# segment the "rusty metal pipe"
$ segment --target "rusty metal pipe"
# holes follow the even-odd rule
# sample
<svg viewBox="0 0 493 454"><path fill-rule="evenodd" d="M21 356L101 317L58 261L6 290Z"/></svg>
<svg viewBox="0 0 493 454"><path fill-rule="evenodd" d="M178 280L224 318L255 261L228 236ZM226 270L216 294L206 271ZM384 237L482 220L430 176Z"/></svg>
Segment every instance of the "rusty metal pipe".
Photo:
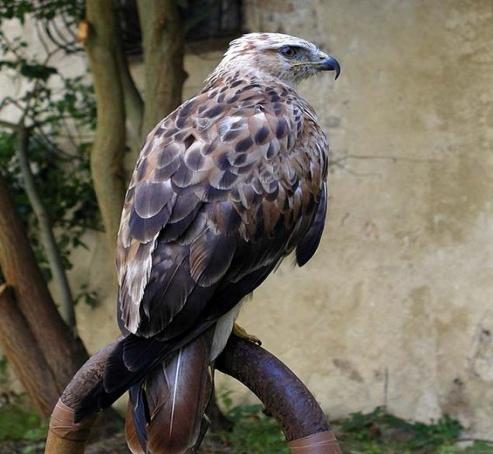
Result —
<svg viewBox="0 0 493 454"><path fill-rule="evenodd" d="M328 424L326 416L312 394L296 375L283 363L268 351L253 343L232 335L225 349L216 362L217 369L237 379L251 390L264 404L268 413L272 415L279 423L293 453L300 454L337 454L341 453L338 443Z"/></svg>

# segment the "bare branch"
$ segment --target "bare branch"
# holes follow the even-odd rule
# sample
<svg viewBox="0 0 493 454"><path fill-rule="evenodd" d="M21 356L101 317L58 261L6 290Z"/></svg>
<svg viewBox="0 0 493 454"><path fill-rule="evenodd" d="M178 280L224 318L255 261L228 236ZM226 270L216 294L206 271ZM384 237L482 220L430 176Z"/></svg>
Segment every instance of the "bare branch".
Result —
<svg viewBox="0 0 493 454"><path fill-rule="evenodd" d="M70 329L74 332L76 328L76 324L73 298L63 264L52 228L48 213L36 187L30 166L28 156L28 147L29 141L28 132L24 124L23 118L18 125L17 134L17 142L16 153L18 158L22 176L24 181L25 190L39 224L41 242L52 273L54 282L57 287L60 294L60 298L61 306L60 311L63 319Z"/></svg>
<svg viewBox="0 0 493 454"><path fill-rule="evenodd" d="M15 132L18 128L18 124L3 120L0 119L0 127L3 127L14 130Z"/></svg>

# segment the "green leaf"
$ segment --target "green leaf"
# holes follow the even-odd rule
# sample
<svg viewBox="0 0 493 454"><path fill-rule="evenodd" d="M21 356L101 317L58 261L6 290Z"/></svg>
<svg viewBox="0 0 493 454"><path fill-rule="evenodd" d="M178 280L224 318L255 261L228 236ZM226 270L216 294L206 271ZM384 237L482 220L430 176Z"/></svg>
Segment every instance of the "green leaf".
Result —
<svg viewBox="0 0 493 454"><path fill-rule="evenodd" d="M19 69L20 74L30 79L40 79L45 81L52 75L58 72L56 68L39 64L29 64L25 62L22 62Z"/></svg>

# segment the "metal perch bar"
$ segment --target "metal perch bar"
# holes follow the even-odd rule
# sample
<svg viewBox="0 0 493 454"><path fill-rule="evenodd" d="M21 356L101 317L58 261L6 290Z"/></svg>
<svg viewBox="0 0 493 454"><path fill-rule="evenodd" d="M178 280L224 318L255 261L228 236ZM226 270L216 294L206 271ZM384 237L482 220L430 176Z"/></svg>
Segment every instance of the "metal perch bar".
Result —
<svg viewBox="0 0 493 454"><path fill-rule="evenodd" d="M296 454L341 454L337 441L327 422L325 415L313 396L299 379L285 365L266 350L248 341L232 336L225 349L216 362L217 369L237 379L254 392L264 404L268 412L278 420L292 452ZM95 418L90 419L78 424L74 423L74 410L81 397L88 393L94 384L102 375L106 360L116 343L112 343L92 356L77 373L64 391L51 416L45 454L82 454Z"/></svg>
<svg viewBox="0 0 493 454"><path fill-rule="evenodd" d="M330 429L326 416L312 394L296 375L283 363L269 352L253 343L232 335L225 349L216 362L216 369L235 378L246 386L262 401L268 413L272 415L279 423L293 453L300 454L340 454L341 450L334 434Z"/></svg>
<svg viewBox="0 0 493 454"><path fill-rule="evenodd" d="M51 415L48 434L45 449L45 454L80 454L84 453L84 449L96 417L90 418L80 423L74 423L74 410L81 398L91 391L94 385L103 376L106 360L116 345L117 341L109 344L88 359L74 376L63 392L54 409Z"/></svg>

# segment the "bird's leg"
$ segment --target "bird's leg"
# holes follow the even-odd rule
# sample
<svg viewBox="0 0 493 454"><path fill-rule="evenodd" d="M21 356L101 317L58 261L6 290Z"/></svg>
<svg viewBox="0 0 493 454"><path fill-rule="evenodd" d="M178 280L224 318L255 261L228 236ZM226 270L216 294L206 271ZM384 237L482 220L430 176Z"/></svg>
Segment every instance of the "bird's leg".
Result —
<svg viewBox="0 0 493 454"><path fill-rule="evenodd" d="M237 336L248 341L256 344L260 346L262 343L260 339L259 339L255 336L251 335L243 328L237 323L235 321L233 328L233 333Z"/></svg>

